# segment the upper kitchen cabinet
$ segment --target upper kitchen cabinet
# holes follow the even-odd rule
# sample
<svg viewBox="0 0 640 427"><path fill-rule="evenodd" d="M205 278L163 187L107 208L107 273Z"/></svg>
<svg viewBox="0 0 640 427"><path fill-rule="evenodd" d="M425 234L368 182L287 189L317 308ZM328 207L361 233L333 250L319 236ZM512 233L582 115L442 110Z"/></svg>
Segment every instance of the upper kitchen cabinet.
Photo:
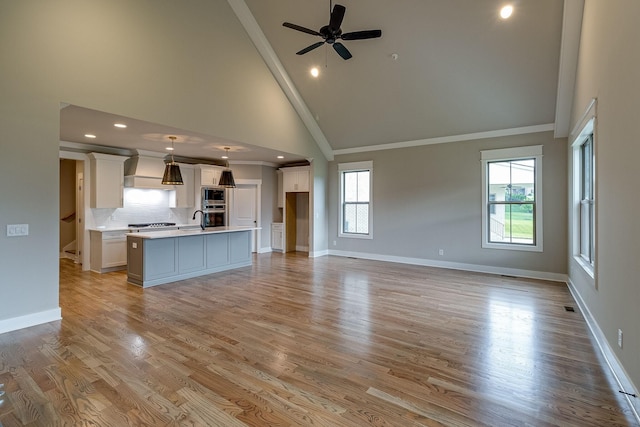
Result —
<svg viewBox="0 0 640 427"><path fill-rule="evenodd" d="M90 208L119 208L123 207L124 171L124 163L127 159L127 157L96 153L89 153L91 186L90 203Z"/></svg>
<svg viewBox="0 0 640 427"><path fill-rule="evenodd" d="M303 166L301 167L280 168L283 174L283 189L284 193L291 192L310 192L309 166Z"/></svg>
<svg viewBox="0 0 640 427"><path fill-rule="evenodd" d="M174 191L170 198L170 207L175 208L188 208L196 206L195 201L194 178L194 167L191 165L179 164L180 169L183 182L183 185L177 185L173 186Z"/></svg>
<svg viewBox="0 0 640 427"><path fill-rule="evenodd" d="M208 165L196 165L194 170L195 172L195 179L197 187L204 186L218 186L220 176L224 168L220 166Z"/></svg>

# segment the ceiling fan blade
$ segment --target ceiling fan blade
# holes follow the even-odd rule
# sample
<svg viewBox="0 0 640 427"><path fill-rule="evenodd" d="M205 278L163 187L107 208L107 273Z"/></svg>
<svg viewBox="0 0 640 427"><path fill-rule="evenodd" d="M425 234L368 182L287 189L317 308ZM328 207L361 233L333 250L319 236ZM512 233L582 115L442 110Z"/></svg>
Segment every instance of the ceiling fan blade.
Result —
<svg viewBox="0 0 640 427"><path fill-rule="evenodd" d="M333 44L333 46L334 50L345 60L349 60L352 56L348 49L342 44L338 42L337 42Z"/></svg>
<svg viewBox="0 0 640 427"><path fill-rule="evenodd" d="M364 31L358 31L346 33L342 34L340 38L344 40L356 40L376 38L381 37L382 33L381 30L366 30Z"/></svg>
<svg viewBox="0 0 640 427"><path fill-rule="evenodd" d="M329 28L332 32L336 32L340 30L341 25L346 11L346 9L343 5L335 4L330 18Z"/></svg>
<svg viewBox="0 0 640 427"><path fill-rule="evenodd" d="M302 55L308 52L321 46L326 42L322 41L313 44L295 53L298 55Z"/></svg>
<svg viewBox="0 0 640 427"><path fill-rule="evenodd" d="M319 32L294 24L287 22L283 22L283 26L299 31L313 35L319 36L323 37L322 36Z"/></svg>

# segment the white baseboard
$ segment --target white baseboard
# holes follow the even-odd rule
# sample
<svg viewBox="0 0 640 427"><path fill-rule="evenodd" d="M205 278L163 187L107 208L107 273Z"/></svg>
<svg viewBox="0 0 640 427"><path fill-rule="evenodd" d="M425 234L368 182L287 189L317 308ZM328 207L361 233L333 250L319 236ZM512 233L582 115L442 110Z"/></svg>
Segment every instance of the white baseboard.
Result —
<svg viewBox="0 0 640 427"><path fill-rule="evenodd" d="M328 256L329 254L329 250L324 250L322 251L315 251L309 252L309 258L312 258L324 256Z"/></svg>
<svg viewBox="0 0 640 427"><path fill-rule="evenodd" d="M598 345L599 349L612 373L621 391L627 393L631 393L639 396L640 394L614 352L601 329L581 296L574 284L569 277L568 282L568 287L574 299L577 303ZM624 394L624 396L631 408L638 423L640 423L640 399Z"/></svg>
<svg viewBox="0 0 640 427"><path fill-rule="evenodd" d="M62 319L61 314L61 308L54 309L17 317L3 320L0 320L0 334L37 325Z"/></svg>
<svg viewBox="0 0 640 427"><path fill-rule="evenodd" d="M359 258L373 260L399 263L423 266L434 267L467 271L521 277L561 282L566 284L568 276L564 274L499 267L434 260L427 259L403 257L375 254L333 250L329 250L329 255Z"/></svg>
<svg viewBox="0 0 640 427"><path fill-rule="evenodd" d="M258 251L259 254L265 253L269 253L273 251L274 250L270 247L262 247L264 248L259 248Z"/></svg>

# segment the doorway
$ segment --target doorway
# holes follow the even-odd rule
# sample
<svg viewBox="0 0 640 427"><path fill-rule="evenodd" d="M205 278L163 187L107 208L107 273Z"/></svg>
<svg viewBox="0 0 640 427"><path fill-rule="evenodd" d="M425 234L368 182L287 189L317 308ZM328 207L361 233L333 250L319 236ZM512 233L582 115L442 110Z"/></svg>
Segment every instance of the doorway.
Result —
<svg viewBox="0 0 640 427"><path fill-rule="evenodd" d="M80 153L60 151L59 158L60 165L59 198L60 202L59 225L60 256L72 259L76 263L81 264L84 271L89 270L89 232L85 225L85 219L88 201L85 197L85 183L88 176L88 162L85 154Z"/></svg>
<svg viewBox="0 0 640 427"><path fill-rule="evenodd" d="M285 231L284 252L309 252L309 192L287 192L285 199Z"/></svg>
<svg viewBox="0 0 640 427"><path fill-rule="evenodd" d="M76 161L67 159L59 159L59 186L60 190L59 215L59 252L61 258L69 258L78 264L77 220L77 197L76 190Z"/></svg>

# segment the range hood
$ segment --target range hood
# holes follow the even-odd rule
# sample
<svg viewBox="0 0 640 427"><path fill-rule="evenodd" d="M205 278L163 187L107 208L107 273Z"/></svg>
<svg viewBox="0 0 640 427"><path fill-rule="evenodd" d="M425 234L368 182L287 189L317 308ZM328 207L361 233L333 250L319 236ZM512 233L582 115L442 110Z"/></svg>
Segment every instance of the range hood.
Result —
<svg viewBox="0 0 640 427"><path fill-rule="evenodd" d="M128 188L134 188L155 189L170 190L174 189L174 186L161 184L163 174L165 168L164 153L160 153L142 150L134 150L136 154L129 158L125 163L125 170L124 185Z"/></svg>

